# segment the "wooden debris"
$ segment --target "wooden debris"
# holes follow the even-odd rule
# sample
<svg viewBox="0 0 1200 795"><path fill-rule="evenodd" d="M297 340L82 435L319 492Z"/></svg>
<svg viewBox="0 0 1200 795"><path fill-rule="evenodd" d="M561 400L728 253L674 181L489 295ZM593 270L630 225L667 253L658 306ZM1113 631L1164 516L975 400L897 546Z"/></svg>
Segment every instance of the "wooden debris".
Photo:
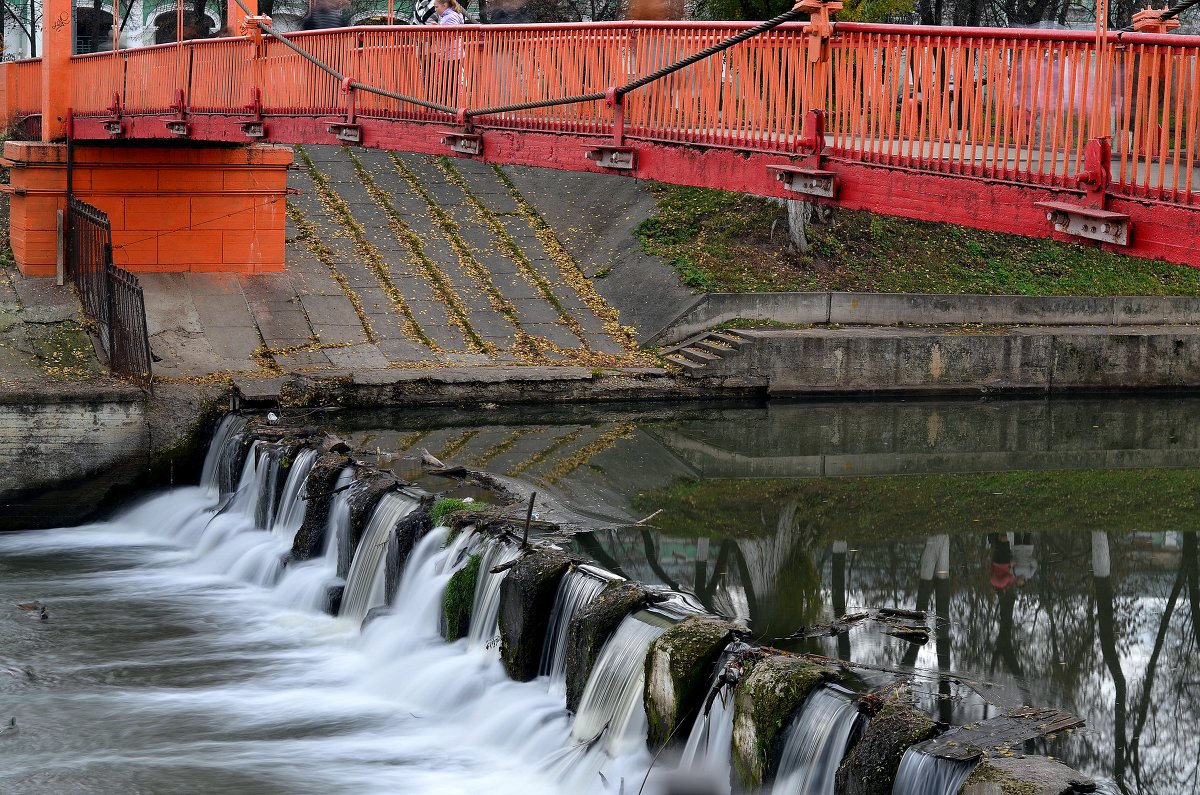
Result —
<svg viewBox="0 0 1200 795"><path fill-rule="evenodd" d="M985 754L1003 754L1029 740L1063 730L1084 726L1084 720L1071 714L1048 708L1023 707L1003 715L960 727L917 746L918 750L947 759L967 761Z"/></svg>

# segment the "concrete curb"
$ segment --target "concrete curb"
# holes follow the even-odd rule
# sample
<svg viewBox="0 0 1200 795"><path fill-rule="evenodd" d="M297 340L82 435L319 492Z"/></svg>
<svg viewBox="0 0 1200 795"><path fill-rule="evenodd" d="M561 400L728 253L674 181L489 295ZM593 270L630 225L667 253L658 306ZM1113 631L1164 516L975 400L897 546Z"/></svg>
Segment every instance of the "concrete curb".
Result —
<svg viewBox="0 0 1200 795"><path fill-rule="evenodd" d="M681 342L716 325L741 318L791 324L896 325L926 325L977 323L993 325L1035 325L1044 326L1081 325L1177 325L1200 324L1200 298L1169 296L1132 296L1100 297L817 292L793 293L711 293L699 297L695 302L647 340L647 344L666 345Z"/></svg>

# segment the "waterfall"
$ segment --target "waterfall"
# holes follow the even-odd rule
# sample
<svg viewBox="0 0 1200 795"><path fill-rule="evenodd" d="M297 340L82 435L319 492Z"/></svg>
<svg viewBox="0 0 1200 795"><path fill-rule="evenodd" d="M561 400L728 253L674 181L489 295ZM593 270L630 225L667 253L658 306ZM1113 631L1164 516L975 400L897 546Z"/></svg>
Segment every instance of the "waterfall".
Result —
<svg viewBox="0 0 1200 795"><path fill-rule="evenodd" d="M680 770L690 769L701 772L716 785L719 795L729 795L731 788L731 761L734 707L732 686L721 680L734 650L748 648L743 642L735 641L726 648L718 660L706 699L705 712L696 719L686 742L680 763Z"/></svg>
<svg viewBox="0 0 1200 795"><path fill-rule="evenodd" d="M370 609L385 604L386 563L388 538L399 522L417 507L417 501L402 493L393 491L384 495L376 506L355 552L346 580L346 586L339 615L360 624Z"/></svg>
<svg viewBox="0 0 1200 795"><path fill-rule="evenodd" d="M516 559L520 552L520 548L501 539L493 539L488 544L482 558L475 590L469 627L469 644L475 648L485 648L498 634L498 620L501 586L507 572L492 574L490 569ZM499 647L494 647L495 655L499 658Z"/></svg>
<svg viewBox="0 0 1200 795"><path fill-rule="evenodd" d="M644 663L651 643L665 631L666 627L648 622L655 618L644 612L625 617L598 656L585 687L572 729L572 735L577 742L592 744L597 741L611 756L630 751L636 744L644 744L647 730L647 723L643 705Z"/></svg>
<svg viewBox="0 0 1200 795"><path fill-rule="evenodd" d="M976 761L962 761L946 759L925 753L916 747L910 747L905 753L901 761L892 790L892 795L956 795L976 765Z"/></svg>
<svg viewBox="0 0 1200 795"><path fill-rule="evenodd" d="M568 571L559 584L542 651L539 675L549 677L550 693L562 697L566 692L566 649L570 622L579 610L592 602L605 588L607 581L588 573L583 566Z"/></svg>
<svg viewBox="0 0 1200 795"><path fill-rule="evenodd" d="M338 582L337 571L339 539L348 532L351 518L350 505L351 487L354 482L354 469L347 467L339 473L329 505L329 511L325 529L323 553L320 558L288 566L275 592L280 603L298 609L325 610L330 586Z"/></svg>
<svg viewBox="0 0 1200 795"><path fill-rule="evenodd" d="M856 706L847 693L830 687L818 687L811 692L788 729L776 780L771 795L834 795L836 771L846 751L851 734L859 716Z"/></svg>
<svg viewBox="0 0 1200 795"><path fill-rule="evenodd" d="M296 454L291 464L278 508L271 525L271 533L285 540L290 544L303 523L307 505L307 499L304 492L304 486L317 456L317 451L306 447Z"/></svg>
<svg viewBox="0 0 1200 795"><path fill-rule="evenodd" d="M239 458L237 454L241 446L241 434L246 424L246 418L235 414L227 414L222 419L214 435L206 454L200 484L212 498L218 498L232 491L236 485L234 477Z"/></svg>

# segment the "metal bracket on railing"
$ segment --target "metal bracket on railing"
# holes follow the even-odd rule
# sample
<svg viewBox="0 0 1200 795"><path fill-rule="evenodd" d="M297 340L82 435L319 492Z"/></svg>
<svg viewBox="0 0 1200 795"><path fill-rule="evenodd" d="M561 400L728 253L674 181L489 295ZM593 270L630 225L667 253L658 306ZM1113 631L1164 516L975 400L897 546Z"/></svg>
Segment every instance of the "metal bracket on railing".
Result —
<svg viewBox="0 0 1200 795"><path fill-rule="evenodd" d="M261 94L259 88L253 88L251 91L251 101L244 107L249 111L253 117L251 121L245 122L241 125L241 129L247 137L257 139L265 136L265 124L263 120L262 111Z"/></svg>
<svg viewBox="0 0 1200 795"><path fill-rule="evenodd" d="M1166 9L1160 9L1147 8L1132 15L1133 29L1138 32L1164 34L1180 27L1180 22L1175 18L1163 19L1162 14Z"/></svg>
<svg viewBox="0 0 1200 795"><path fill-rule="evenodd" d="M1125 246L1129 244L1132 225L1128 215L1105 209L1108 188L1112 181L1111 162L1111 145L1107 137L1088 140L1083 149L1083 168L1077 176L1077 183L1086 190L1084 205L1065 202L1036 202L1035 206L1047 209L1047 218L1059 233Z"/></svg>
<svg viewBox="0 0 1200 795"><path fill-rule="evenodd" d="M246 16L241 20L240 35L252 37L255 47L255 53L256 57L262 57L263 49L263 31L261 26L265 25L268 29L272 24L272 20L270 16L265 15Z"/></svg>
<svg viewBox="0 0 1200 795"><path fill-rule="evenodd" d="M186 116L186 105L183 89L177 89L176 94L176 101L172 107L176 112L178 116L174 119L165 120L165 125L168 131L177 136L185 137L189 135L190 129Z"/></svg>
<svg viewBox="0 0 1200 795"><path fill-rule="evenodd" d="M110 115L108 118L103 118L101 122L107 134L113 137L119 137L123 135L123 127L121 121L121 107L120 96L117 92L113 92L113 104L107 109Z"/></svg>
<svg viewBox="0 0 1200 795"><path fill-rule="evenodd" d="M451 150L457 154L472 156L482 155L483 143L482 137L477 134L454 131L443 131L440 141L443 145L447 145Z"/></svg>
<svg viewBox="0 0 1200 795"><path fill-rule="evenodd" d="M361 126L357 124L330 124L327 128L328 132L332 134L340 141L348 143L361 143Z"/></svg>
<svg viewBox="0 0 1200 795"><path fill-rule="evenodd" d="M583 144L586 148L585 157L594 162L598 166L605 168L625 170L631 170L636 168L636 151L631 147L609 145L605 144L599 145Z"/></svg>
<svg viewBox="0 0 1200 795"><path fill-rule="evenodd" d="M825 139L825 112L820 109L811 109L805 115L801 136L798 141L798 148L806 154L797 165L771 165L767 167L783 185L786 190L808 196L835 199L838 186L838 181L835 173L821 168Z"/></svg>
<svg viewBox="0 0 1200 795"><path fill-rule="evenodd" d="M838 186L838 182L835 172L798 166L773 165L768 166L768 170L774 173L786 190L803 195L835 199Z"/></svg>
<svg viewBox="0 0 1200 795"><path fill-rule="evenodd" d="M1089 207L1062 202L1038 202L1034 205L1047 210L1047 218L1059 233L1125 246L1129 244L1132 224L1128 215L1093 207Z"/></svg>
<svg viewBox="0 0 1200 795"><path fill-rule="evenodd" d="M804 31L808 36L807 60L811 63L829 61L829 42L834 30L831 15L843 8L843 3L838 0L797 0L793 10L807 12L810 16L809 21L805 24Z"/></svg>

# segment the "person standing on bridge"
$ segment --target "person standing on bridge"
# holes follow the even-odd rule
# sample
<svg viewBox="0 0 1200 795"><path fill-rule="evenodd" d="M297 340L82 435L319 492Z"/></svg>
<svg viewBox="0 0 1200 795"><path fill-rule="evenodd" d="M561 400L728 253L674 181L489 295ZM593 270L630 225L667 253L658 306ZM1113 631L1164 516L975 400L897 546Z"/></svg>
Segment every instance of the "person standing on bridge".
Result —
<svg viewBox="0 0 1200 795"><path fill-rule="evenodd" d="M432 24L443 25L460 25L465 24L466 14L461 5L455 0L434 0L434 5L436 16Z"/></svg>

